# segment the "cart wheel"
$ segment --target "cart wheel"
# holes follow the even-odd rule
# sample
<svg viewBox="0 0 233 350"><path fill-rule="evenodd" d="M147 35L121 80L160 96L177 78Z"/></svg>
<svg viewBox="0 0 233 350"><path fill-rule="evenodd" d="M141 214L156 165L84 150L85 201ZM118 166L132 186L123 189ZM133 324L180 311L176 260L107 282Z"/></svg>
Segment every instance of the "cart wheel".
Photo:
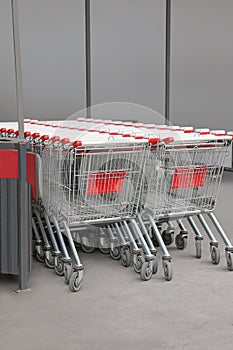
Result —
<svg viewBox="0 0 233 350"><path fill-rule="evenodd" d="M145 261L144 257L141 255L137 255L136 258L136 262L133 262L133 266L134 270L136 273L140 273L141 271L142 266Z"/></svg>
<svg viewBox="0 0 233 350"><path fill-rule="evenodd" d="M119 247L114 247L114 248L110 250L110 255L112 259L116 260L120 260L121 256L121 252Z"/></svg>
<svg viewBox="0 0 233 350"><path fill-rule="evenodd" d="M163 262L164 276L166 281L171 281L173 273L172 272L172 266L171 261L165 260L163 260Z"/></svg>
<svg viewBox="0 0 233 350"><path fill-rule="evenodd" d="M159 247L159 243L153 234L151 238L153 244L155 247Z"/></svg>
<svg viewBox="0 0 233 350"><path fill-rule="evenodd" d="M110 252L110 248L100 247L99 248L100 252L103 254L109 254Z"/></svg>
<svg viewBox="0 0 233 350"><path fill-rule="evenodd" d="M72 266L70 265L65 264L64 269L64 275L65 283L68 284L69 284L69 282L72 272Z"/></svg>
<svg viewBox="0 0 233 350"><path fill-rule="evenodd" d="M71 292L76 292L80 290L82 282L83 281L79 279L79 272L73 272L70 277L69 283L69 287Z"/></svg>
<svg viewBox="0 0 233 350"><path fill-rule="evenodd" d="M165 229L162 233L162 238L164 242L165 246L166 244L167 246L172 244L173 242L173 236L174 232L170 232L168 233Z"/></svg>
<svg viewBox="0 0 233 350"><path fill-rule="evenodd" d="M196 258L200 259L202 254L202 241L198 240L195 241L196 253Z"/></svg>
<svg viewBox="0 0 233 350"><path fill-rule="evenodd" d="M182 234L178 234L175 238L175 242L176 246L179 250L184 250L187 246L187 237L183 236Z"/></svg>
<svg viewBox="0 0 233 350"><path fill-rule="evenodd" d="M87 246L87 245L82 244L81 247L81 249L84 250L82 251L86 253L90 253L94 252L95 248L93 243L92 245L92 242L90 242L91 244Z"/></svg>
<svg viewBox="0 0 233 350"><path fill-rule="evenodd" d="M51 269L54 269L55 265L55 258L51 256L50 255L50 259L47 259L46 256L44 261L46 266L47 267Z"/></svg>
<svg viewBox="0 0 233 350"><path fill-rule="evenodd" d="M227 267L229 271L233 271L233 256L231 252L227 252L226 258L227 262Z"/></svg>
<svg viewBox="0 0 233 350"><path fill-rule="evenodd" d="M144 262L142 265L140 274L143 281L147 281L151 279L153 273L153 269L151 267L149 262Z"/></svg>
<svg viewBox="0 0 233 350"><path fill-rule="evenodd" d="M220 260L220 251L218 247L214 246L212 246L211 249L211 257L212 263L216 265L219 264Z"/></svg>
<svg viewBox="0 0 233 350"><path fill-rule="evenodd" d="M43 256L37 252L36 251L35 257L36 255L36 258L39 262L44 263L45 262L45 258L44 254Z"/></svg>
<svg viewBox="0 0 233 350"><path fill-rule="evenodd" d="M158 267L158 263L156 255L153 262L153 268L152 273L155 274L157 273Z"/></svg>
<svg viewBox="0 0 233 350"><path fill-rule="evenodd" d="M121 253L122 265L125 267L129 267L131 262L131 256L129 248L124 247L124 248L121 249Z"/></svg>
<svg viewBox="0 0 233 350"><path fill-rule="evenodd" d="M57 263L58 264L54 266L55 273L59 276L64 276L64 264L62 260L60 259L62 258L58 258Z"/></svg>

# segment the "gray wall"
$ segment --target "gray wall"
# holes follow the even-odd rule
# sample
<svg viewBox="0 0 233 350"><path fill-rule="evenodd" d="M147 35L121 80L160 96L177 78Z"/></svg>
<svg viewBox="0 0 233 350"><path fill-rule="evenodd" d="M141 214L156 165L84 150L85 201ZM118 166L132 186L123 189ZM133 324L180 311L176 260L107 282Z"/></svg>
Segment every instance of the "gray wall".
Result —
<svg viewBox="0 0 233 350"><path fill-rule="evenodd" d="M232 39L233 35L233 0L173 0L173 43L172 47L173 53L172 76L172 98L171 105L173 121L176 123L184 123L198 126L200 125L215 128L220 128L233 129L233 43Z"/></svg>
<svg viewBox="0 0 233 350"><path fill-rule="evenodd" d="M233 109L233 72L232 68L233 56L232 36L233 32L233 0L172 0L173 9L172 34L172 85L171 112L173 124L188 124L197 126L233 129L231 113ZM165 0L92 0L92 40L93 104L114 101L132 102L145 105L162 113L164 109L164 8ZM22 53L25 113L28 117L55 118L64 118L84 107L85 101L84 68L84 0L19 0L21 45ZM16 116L10 0L0 0L0 77L0 120L15 120Z"/></svg>

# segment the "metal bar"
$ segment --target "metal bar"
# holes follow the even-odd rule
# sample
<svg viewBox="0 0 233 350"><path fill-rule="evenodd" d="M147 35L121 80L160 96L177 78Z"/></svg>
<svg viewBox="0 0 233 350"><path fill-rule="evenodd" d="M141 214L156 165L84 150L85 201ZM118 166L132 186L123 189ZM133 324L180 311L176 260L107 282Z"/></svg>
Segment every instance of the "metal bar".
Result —
<svg viewBox="0 0 233 350"><path fill-rule="evenodd" d="M156 253L156 250L150 238L144 223L140 214L138 214L137 217L139 224L143 234L144 235L147 242L149 248L151 252Z"/></svg>
<svg viewBox="0 0 233 350"><path fill-rule="evenodd" d="M214 236L210 228L205 220L201 214L197 215L197 216L199 220L206 232L208 236L211 241L211 242L215 243L219 243L218 242Z"/></svg>
<svg viewBox="0 0 233 350"><path fill-rule="evenodd" d="M64 220L61 224L64 228L66 237L68 240L68 241L74 261L75 261L75 265L78 267L82 267L82 263L81 262L78 254L72 237L68 226L66 222Z"/></svg>
<svg viewBox="0 0 233 350"><path fill-rule="evenodd" d="M23 98L22 75L21 61L20 48L19 28L18 19L18 0L11 0L12 19L13 35L14 54L15 74L16 89L17 109L17 115L18 123L19 137L23 139L24 137L24 121L23 102Z"/></svg>
<svg viewBox="0 0 233 350"><path fill-rule="evenodd" d="M28 255L29 249L28 245L29 241L28 236L29 232L28 231L26 216L27 206L27 202L25 196L27 192L26 175L26 145L24 142L20 142L18 146L19 169L18 188L18 232L19 238L18 242L19 256L19 290L28 290Z"/></svg>
<svg viewBox="0 0 233 350"><path fill-rule="evenodd" d="M211 220L218 232L224 242L227 247L232 247L232 245L230 241L225 233L216 217L211 211L208 215L209 216Z"/></svg>
<svg viewBox="0 0 233 350"><path fill-rule="evenodd" d="M145 239L144 238L135 220L136 219L132 219L129 224L130 229L136 233L142 245L143 250L144 252L148 257L152 255L150 250Z"/></svg>
<svg viewBox="0 0 233 350"><path fill-rule="evenodd" d="M192 217L187 217L187 219L194 232L197 238L198 237L199 239L203 239L203 237L200 231L197 226Z"/></svg>
<svg viewBox="0 0 233 350"><path fill-rule="evenodd" d="M86 69L86 74L85 78L86 82L86 99L87 117L91 119L91 108L92 100L91 102L92 97L91 90L91 1L89 0L85 0L85 49Z"/></svg>
<svg viewBox="0 0 233 350"><path fill-rule="evenodd" d="M185 231L187 231L181 219L177 219L178 227L179 225L180 230Z"/></svg>
<svg viewBox="0 0 233 350"><path fill-rule="evenodd" d="M166 34L165 55L165 115L166 123L168 124L170 120L170 78L171 58L170 60L171 52L171 0L166 0Z"/></svg>
<svg viewBox="0 0 233 350"><path fill-rule="evenodd" d="M152 230L154 235L158 242L161 248L163 253L163 257L165 257L169 259L170 261L171 257L171 256L168 251L165 244L164 243L160 233L156 225L152 216L148 214L147 213L147 217L149 221L151 226L152 226Z"/></svg>

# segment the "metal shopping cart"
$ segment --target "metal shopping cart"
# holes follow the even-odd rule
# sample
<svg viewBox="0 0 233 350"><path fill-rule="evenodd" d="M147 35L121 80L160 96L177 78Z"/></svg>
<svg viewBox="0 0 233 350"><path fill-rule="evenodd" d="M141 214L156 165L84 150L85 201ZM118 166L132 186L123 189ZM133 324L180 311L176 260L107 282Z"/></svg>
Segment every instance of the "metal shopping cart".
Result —
<svg viewBox="0 0 233 350"><path fill-rule="evenodd" d="M149 149L147 140L135 141L111 140L107 142L86 142L78 141L71 143L68 139L62 143L55 144L51 142L44 150L42 155L44 192L43 201L45 207L57 229L61 231L65 236L76 238L79 230L83 227L87 230L89 225L106 226L111 233L124 225L126 221L136 216L140 205L142 189L143 175L146 157ZM75 291L80 288L83 277L83 267L75 252L76 250L74 244L71 248L75 261L74 266L68 266L65 273L71 290Z"/></svg>
<svg viewBox="0 0 233 350"><path fill-rule="evenodd" d="M182 224L181 218L204 213L210 213L215 207L219 186L222 178L223 170L223 164L230 140L230 137L218 137L214 135L195 135L193 134L182 139L177 138L167 137L155 147L151 152L147 162L146 176L148 184L148 193L146 199L144 212L142 216L138 214L140 226L145 229L142 218L150 223L153 233L163 252L163 264L165 279L170 281L172 277L171 257L162 238L158 227L155 223L169 222L177 219L182 229L180 234L176 238L176 244L181 248L185 247L187 239L187 233ZM215 258L217 249L214 239L211 245L211 255L213 261Z"/></svg>

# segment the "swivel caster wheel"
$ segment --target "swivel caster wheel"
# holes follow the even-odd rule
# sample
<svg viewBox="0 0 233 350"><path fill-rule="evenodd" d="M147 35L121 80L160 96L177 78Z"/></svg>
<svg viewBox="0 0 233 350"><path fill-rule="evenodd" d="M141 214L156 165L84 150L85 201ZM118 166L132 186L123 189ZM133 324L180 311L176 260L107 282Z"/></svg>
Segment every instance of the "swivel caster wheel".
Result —
<svg viewBox="0 0 233 350"><path fill-rule="evenodd" d="M162 238L164 242L165 245L167 246L172 244L173 242L173 238L174 232L167 232L165 229L162 233Z"/></svg>
<svg viewBox="0 0 233 350"><path fill-rule="evenodd" d="M183 234L178 234L175 238L175 242L177 249L182 250L184 250L187 246L187 237L182 235Z"/></svg>
<svg viewBox="0 0 233 350"><path fill-rule="evenodd" d="M201 258L202 254L202 241L200 240L196 240L195 242L196 254L196 258L199 259Z"/></svg>
<svg viewBox="0 0 233 350"><path fill-rule="evenodd" d="M147 281L151 279L152 277L153 272L153 268L151 266L150 262L145 261L142 265L140 273L141 277L141 278L143 281Z"/></svg>
<svg viewBox="0 0 233 350"><path fill-rule="evenodd" d="M68 284L69 284L69 282L72 272L72 265L68 264L65 264L64 269L64 275L65 283Z"/></svg>
<svg viewBox="0 0 233 350"><path fill-rule="evenodd" d="M229 271L233 271L233 254L232 252L228 252L226 253L227 267Z"/></svg>
<svg viewBox="0 0 233 350"><path fill-rule="evenodd" d="M166 281L171 281L173 273L172 270L172 266L171 261L165 260L163 260L163 261L164 277Z"/></svg>
<svg viewBox="0 0 233 350"><path fill-rule="evenodd" d="M145 261L144 257L143 256L138 254L137 256L136 254L136 260L134 256L133 265L134 270L136 273L140 273L141 271L142 266Z"/></svg>
<svg viewBox="0 0 233 350"><path fill-rule="evenodd" d="M155 274L156 274L158 269L158 263L156 255L153 262L153 266L152 273Z"/></svg>
<svg viewBox="0 0 233 350"><path fill-rule="evenodd" d="M59 276L64 276L64 264L62 260L60 259L62 258L59 258L58 257L57 262L54 267L55 273Z"/></svg>
<svg viewBox="0 0 233 350"><path fill-rule="evenodd" d="M215 265L219 264L220 260L220 251L218 247L214 246L212 246L211 249L211 259L213 264Z"/></svg>
<svg viewBox="0 0 233 350"><path fill-rule="evenodd" d="M44 260L46 267L48 267L50 269L54 269L55 265L55 258L52 256L50 256L50 259L49 259L45 257L45 260Z"/></svg>
<svg viewBox="0 0 233 350"><path fill-rule="evenodd" d="M95 248L93 242L90 241L88 245L82 244L81 247L82 251L86 253L90 253L94 252Z"/></svg>
<svg viewBox="0 0 233 350"><path fill-rule="evenodd" d="M46 262L45 261L45 256L40 254L41 253L36 252L35 256L38 261L42 263Z"/></svg>
<svg viewBox="0 0 233 350"><path fill-rule="evenodd" d="M70 277L69 283L69 287L71 292L76 292L80 290L82 282L82 280L80 280L80 276L78 271L77 273L76 271L72 273Z"/></svg>
<svg viewBox="0 0 233 350"><path fill-rule="evenodd" d="M125 247L121 249L121 253L122 265L125 267L129 267L131 262L131 258L130 249L126 247Z"/></svg>
<svg viewBox="0 0 233 350"><path fill-rule="evenodd" d="M121 256L121 251L119 247L114 247L114 248L110 250L110 255L113 260L120 260Z"/></svg>

